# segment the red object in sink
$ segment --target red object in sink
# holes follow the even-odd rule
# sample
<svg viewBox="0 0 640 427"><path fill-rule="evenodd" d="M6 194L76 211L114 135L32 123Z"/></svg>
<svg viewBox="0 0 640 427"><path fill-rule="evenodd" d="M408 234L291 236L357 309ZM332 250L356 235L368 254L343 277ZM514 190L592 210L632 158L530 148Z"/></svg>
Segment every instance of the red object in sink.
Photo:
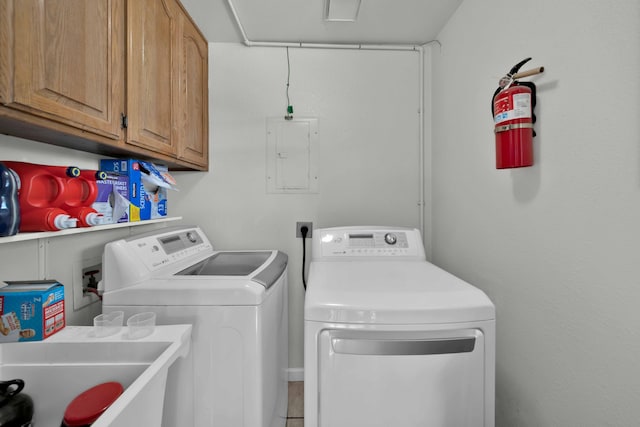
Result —
<svg viewBox="0 0 640 427"><path fill-rule="evenodd" d="M117 382L107 382L93 387L85 391L72 400L65 410L62 427L74 427L87 426L95 422L110 405L121 395L124 390L122 385Z"/></svg>

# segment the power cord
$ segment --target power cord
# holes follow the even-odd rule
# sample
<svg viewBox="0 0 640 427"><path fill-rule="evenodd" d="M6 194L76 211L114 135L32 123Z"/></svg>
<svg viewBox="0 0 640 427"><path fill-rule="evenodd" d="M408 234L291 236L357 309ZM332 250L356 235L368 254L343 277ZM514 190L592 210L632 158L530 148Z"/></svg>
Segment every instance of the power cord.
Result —
<svg viewBox="0 0 640 427"><path fill-rule="evenodd" d="M289 47L286 47L287 67L287 71L286 92L287 104L286 115L284 116L285 120L293 120L293 107L290 102L289 94L290 78L291 70L289 54Z"/></svg>
<svg viewBox="0 0 640 427"><path fill-rule="evenodd" d="M306 254L306 240L309 229L305 226L300 227L300 232L302 236L302 280L305 292L307 288L305 276Z"/></svg>

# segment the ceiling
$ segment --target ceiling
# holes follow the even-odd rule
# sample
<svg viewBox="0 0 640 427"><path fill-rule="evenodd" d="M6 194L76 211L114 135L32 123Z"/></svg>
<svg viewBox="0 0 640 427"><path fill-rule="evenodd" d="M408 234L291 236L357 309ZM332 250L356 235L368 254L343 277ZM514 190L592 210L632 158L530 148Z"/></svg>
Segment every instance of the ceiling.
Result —
<svg viewBox="0 0 640 427"><path fill-rule="evenodd" d="M435 39L437 35L463 0L361 0L358 17L355 22L329 22L324 20L326 0L180 0L184 5L209 42L243 42L244 38L236 23L232 9L234 9L243 28L247 39L253 42L321 43L342 44L424 44Z"/></svg>

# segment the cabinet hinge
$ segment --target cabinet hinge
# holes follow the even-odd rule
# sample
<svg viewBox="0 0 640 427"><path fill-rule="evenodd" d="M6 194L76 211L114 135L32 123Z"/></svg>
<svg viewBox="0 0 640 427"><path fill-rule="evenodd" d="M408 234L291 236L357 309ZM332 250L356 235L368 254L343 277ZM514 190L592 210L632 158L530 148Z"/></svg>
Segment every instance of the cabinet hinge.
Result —
<svg viewBox="0 0 640 427"><path fill-rule="evenodd" d="M123 113L121 113L121 127L122 129L126 129L128 126L128 116Z"/></svg>

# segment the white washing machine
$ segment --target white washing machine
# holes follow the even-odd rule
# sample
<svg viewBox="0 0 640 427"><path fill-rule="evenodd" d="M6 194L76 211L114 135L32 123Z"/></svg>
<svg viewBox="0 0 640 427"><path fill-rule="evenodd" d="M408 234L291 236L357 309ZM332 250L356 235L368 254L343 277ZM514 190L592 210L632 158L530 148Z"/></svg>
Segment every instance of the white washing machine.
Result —
<svg viewBox="0 0 640 427"><path fill-rule="evenodd" d="M171 227L113 242L105 246L103 261L103 312L125 311L125 319L136 313L151 311L157 313L157 324L193 324L192 349L188 358L177 362L169 372L163 419L163 427L209 427L213 426L254 427L282 427L286 424L288 347L287 255L278 251L216 251L199 227Z"/></svg>
<svg viewBox="0 0 640 427"><path fill-rule="evenodd" d="M371 227L342 227L313 230L312 253L305 304L305 349L304 398L306 427L346 427L354 425L372 427L494 427L495 325L495 309L488 297L478 289L426 261L419 231L414 229Z"/></svg>

